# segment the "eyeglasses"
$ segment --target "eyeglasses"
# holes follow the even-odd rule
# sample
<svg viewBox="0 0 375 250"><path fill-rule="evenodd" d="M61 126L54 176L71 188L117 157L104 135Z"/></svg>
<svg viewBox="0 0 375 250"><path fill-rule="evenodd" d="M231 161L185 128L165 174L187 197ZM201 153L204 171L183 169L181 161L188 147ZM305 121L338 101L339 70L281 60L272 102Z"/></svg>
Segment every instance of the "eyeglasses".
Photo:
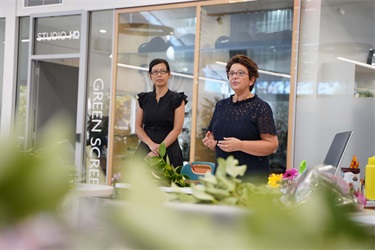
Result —
<svg viewBox="0 0 375 250"><path fill-rule="evenodd" d="M165 69L161 69L163 70L155 70L151 71L151 73L149 74L154 75L158 75L160 73L162 75L164 75L169 72Z"/></svg>
<svg viewBox="0 0 375 250"><path fill-rule="evenodd" d="M240 70L241 71L233 72L235 71L230 71L228 74L229 77L231 78L235 77L233 76L236 75L240 78L244 77L244 75L248 75L249 74L244 71Z"/></svg>

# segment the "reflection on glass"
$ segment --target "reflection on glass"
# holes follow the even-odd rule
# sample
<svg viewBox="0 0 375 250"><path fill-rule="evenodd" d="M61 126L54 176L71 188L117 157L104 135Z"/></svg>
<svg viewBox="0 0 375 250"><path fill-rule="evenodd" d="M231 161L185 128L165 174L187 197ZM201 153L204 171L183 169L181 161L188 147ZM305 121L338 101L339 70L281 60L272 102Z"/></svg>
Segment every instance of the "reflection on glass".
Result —
<svg viewBox="0 0 375 250"><path fill-rule="evenodd" d="M367 162L367 158L375 152L375 142L373 138L375 124L375 67L369 63L371 49L375 49L375 27L374 18L375 8L374 1L358 0L345 3L327 0L317 7L310 1L302 1L301 17L298 80L297 84L295 145L306 145L302 147L296 147L294 153L294 162L298 163L305 159L312 165L321 163L327 152L326 145L330 145L333 137L337 132L352 130L354 139L350 143L343 159L343 164L349 164L354 154L360 162Z"/></svg>
<svg viewBox="0 0 375 250"><path fill-rule="evenodd" d="M191 118L191 107L193 95L193 82L195 35L195 29L196 25L195 16L195 8L177 8L179 9L160 10L128 13L122 13L119 17L118 51L115 118L114 131L114 137L113 173L120 170L118 168L124 164L129 157L132 157L138 145L138 139L134 130L136 106L137 104L136 96L138 93L152 90L152 83L148 74L148 65L151 60L155 58L162 58L167 60L170 64L172 76L169 81L169 88L174 91L183 92L188 96L188 103L185 108L186 113L184 123L183 130L178 139L182 148L184 161L189 161Z"/></svg>
<svg viewBox="0 0 375 250"><path fill-rule="evenodd" d="M195 129L194 160L214 161L214 153L203 146L201 141L212 115L216 102L222 98L229 96L231 92L225 71L225 64L231 56L241 53L249 55L257 62L260 68L260 76L254 91L272 106L279 134L280 146L279 151L271 157L271 163L277 167L285 168L289 97L290 87L290 68L293 10L293 1L287 1L274 7L270 5L266 8L252 2L219 5L203 6L201 17L200 28L198 85L197 108L196 126L192 126L191 121L193 97L193 88L195 33L196 25L195 8L186 8L128 13L122 13L119 17L119 31L117 59L117 73L116 100L135 98L137 93L152 90L152 84L148 75L148 63L156 57L165 58L170 62L172 69L172 78L170 82L170 89L178 91L183 91L189 96L189 102L186 108L185 122L183 132L179 139L183 148L184 160L189 160L191 127ZM120 159L124 160L133 154L138 144L138 139L132 131L134 126L132 116L135 112L127 111L128 117L116 116L115 131L114 161ZM116 105L116 114L124 114L118 110L124 110L125 106L121 103ZM133 109L131 104L127 104L126 109ZM124 118L129 126L124 126Z"/></svg>
<svg viewBox="0 0 375 250"><path fill-rule="evenodd" d="M259 4L252 2L231 4L230 8L226 5L205 6L202 11L201 24L199 75L196 142L195 153L195 160L206 160L215 161L214 152L204 147L202 141L212 115L216 101L229 96L232 92L228 83L225 68L226 62L233 56L237 54L245 54L249 56L258 64L260 75L257 81L253 92L269 103L272 107L277 128L280 146L277 152L270 157L270 164L277 170L284 169L286 165L287 131L290 82L290 69L293 13L293 1L289 1L278 7L270 5L266 8L259 9Z"/></svg>

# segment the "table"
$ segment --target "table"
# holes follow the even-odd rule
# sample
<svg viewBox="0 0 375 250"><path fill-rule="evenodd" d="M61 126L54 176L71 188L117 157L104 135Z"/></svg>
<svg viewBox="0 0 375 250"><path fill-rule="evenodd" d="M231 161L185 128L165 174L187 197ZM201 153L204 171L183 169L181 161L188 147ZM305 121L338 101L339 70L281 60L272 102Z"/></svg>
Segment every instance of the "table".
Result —
<svg viewBox="0 0 375 250"><path fill-rule="evenodd" d="M115 186L115 188L126 189L131 188L131 184L125 183L116 183ZM183 193L192 194L192 191L190 187L182 187L177 189ZM166 192L174 192L175 190L171 187L159 187L160 190Z"/></svg>
<svg viewBox="0 0 375 250"><path fill-rule="evenodd" d="M66 198L63 204L65 211L65 215L68 220L73 225L95 223L96 219L95 213L102 208L103 199L100 198L105 198L112 197L114 188L111 186L98 184L76 183Z"/></svg>
<svg viewBox="0 0 375 250"><path fill-rule="evenodd" d="M95 184L79 183L75 184L74 183L74 187L72 190L73 195L80 197L107 197L112 196L114 188L112 186Z"/></svg>

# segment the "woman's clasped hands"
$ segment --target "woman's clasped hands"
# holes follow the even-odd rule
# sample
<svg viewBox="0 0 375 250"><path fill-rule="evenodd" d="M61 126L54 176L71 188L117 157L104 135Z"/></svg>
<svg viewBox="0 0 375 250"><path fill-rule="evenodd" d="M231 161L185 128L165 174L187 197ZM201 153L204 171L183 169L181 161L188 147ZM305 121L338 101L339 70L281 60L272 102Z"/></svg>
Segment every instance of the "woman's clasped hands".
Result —
<svg viewBox="0 0 375 250"><path fill-rule="evenodd" d="M213 134L209 131L208 131L204 139L202 139L202 141L204 145L212 150L215 150L216 145L217 146L222 150L226 152L230 152L237 151L240 149L240 144L241 140L238 139L233 137L224 137L224 139L219 141L214 139L214 138Z"/></svg>
<svg viewBox="0 0 375 250"><path fill-rule="evenodd" d="M151 143L153 144L149 145L149 149L151 150L147 155L146 157L149 158L147 157L159 156L159 148L160 144L155 143Z"/></svg>

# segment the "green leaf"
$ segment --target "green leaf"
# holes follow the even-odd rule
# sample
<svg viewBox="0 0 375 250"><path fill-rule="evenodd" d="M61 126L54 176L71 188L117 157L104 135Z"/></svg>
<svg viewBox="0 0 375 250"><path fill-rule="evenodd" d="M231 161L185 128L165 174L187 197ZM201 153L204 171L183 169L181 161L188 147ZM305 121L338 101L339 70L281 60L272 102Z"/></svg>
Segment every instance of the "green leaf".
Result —
<svg viewBox="0 0 375 250"><path fill-rule="evenodd" d="M217 184L217 179L211 172L207 172L204 176L205 177L199 177L199 179L204 181L205 182L215 184Z"/></svg>
<svg viewBox="0 0 375 250"><path fill-rule="evenodd" d="M246 165L238 166L238 160L233 157L234 156L229 156L226 161L226 173L230 176L234 178L238 176L243 176L246 171L247 167Z"/></svg>
<svg viewBox="0 0 375 250"><path fill-rule="evenodd" d="M303 173L305 171L306 167L306 160L304 160L300 163L299 170L299 174Z"/></svg>
<svg viewBox="0 0 375 250"><path fill-rule="evenodd" d="M167 155L166 162L163 157L166 155L166 149L165 144L161 143L159 147L159 156L147 157L146 156L145 161L152 171L151 172L152 176L156 179L156 183L160 186L170 186L172 182L181 187L185 187L190 185L184 181L189 178L180 173L182 167L180 166L175 168L169 164L169 160Z"/></svg>
<svg viewBox="0 0 375 250"><path fill-rule="evenodd" d="M198 203L199 201L199 199L198 199L192 195L184 193L177 193L178 200L183 202L194 203Z"/></svg>
<svg viewBox="0 0 375 250"><path fill-rule="evenodd" d="M151 172L152 176L153 176L158 179L160 179L160 176L156 173L154 172L156 171L151 170Z"/></svg>
<svg viewBox="0 0 375 250"><path fill-rule="evenodd" d="M221 199L221 203L231 205L236 205L238 201L239 200L235 197L226 197L228 198L224 198L222 201Z"/></svg>
<svg viewBox="0 0 375 250"><path fill-rule="evenodd" d="M236 183L227 179L228 178L224 178L221 176L217 176L217 178L220 184L220 186L224 187L230 191L234 191L235 187L236 187Z"/></svg>
<svg viewBox="0 0 375 250"><path fill-rule="evenodd" d="M177 166L175 169L175 170L179 175L181 172L182 166Z"/></svg>
<svg viewBox="0 0 375 250"><path fill-rule="evenodd" d="M213 201L216 199L213 196L205 192L205 191L204 187L195 185L194 185L190 188L192 188L192 195L198 199L202 201Z"/></svg>
<svg viewBox="0 0 375 250"><path fill-rule="evenodd" d="M217 199L218 200L220 200L226 198L230 196L230 192L227 190L220 189L213 187L206 187L205 189L206 193L210 194L211 195Z"/></svg>
<svg viewBox="0 0 375 250"><path fill-rule="evenodd" d="M166 154L166 147L164 143L163 143L159 145L159 154L162 159Z"/></svg>
<svg viewBox="0 0 375 250"><path fill-rule="evenodd" d="M219 176L226 176L226 163L225 159L221 158L219 158L217 159L218 165L216 171L216 175Z"/></svg>
<svg viewBox="0 0 375 250"><path fill-rule="evenodd" d="M151 157L145 158L146 163L147 163L155 168L163 169L164 168L166 164L164 160L158 156L153 156L155 157Z"/></svg>

